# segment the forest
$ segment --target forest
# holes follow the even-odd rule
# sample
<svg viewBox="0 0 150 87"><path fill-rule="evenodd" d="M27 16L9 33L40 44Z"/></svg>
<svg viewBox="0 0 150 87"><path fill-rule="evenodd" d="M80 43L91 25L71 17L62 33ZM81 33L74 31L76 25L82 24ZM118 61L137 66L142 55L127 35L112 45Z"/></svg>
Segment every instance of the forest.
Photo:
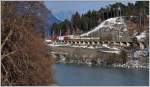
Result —
<svg viewBox="0 0 150 87"><path fill-rule="evenodd" d="M131 3L127 3L129 4L127 6L121 3L117 3L109 5L104 8L100 8L99 10L95 11L96 10L90 11L90 10L86 13L81 15L77 12L73 15L72 16L71 21L70 21L67 19L59 23L54 23L52 27L52 35L57 35L57 36L61 35L61 36L69 34L74 34L78 35L82 33L84 33L90 30L99 24L103 21L107 19L112 17L123 16L138 16L140 21L143 17L143 20L145 16L149 15L149 2L147 1L136 1L135 4ZM139 21L138 23L140 23Z"/></svg>

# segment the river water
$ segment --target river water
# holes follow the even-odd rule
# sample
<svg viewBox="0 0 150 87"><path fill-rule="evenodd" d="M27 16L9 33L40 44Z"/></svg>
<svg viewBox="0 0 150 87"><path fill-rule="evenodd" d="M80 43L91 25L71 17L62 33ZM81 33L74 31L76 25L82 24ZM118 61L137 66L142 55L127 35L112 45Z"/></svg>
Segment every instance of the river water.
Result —
<svg viewBox="0 0 150 87"><path fill-rule="evenodd" d="M96 67L89 67L86 65L74 65L60 64L56 64L54 67L54 78L56 82L57 85L62 86L112 86L110 85L115 86L147 86L149 81L149 74L148 70L140 70L132 69L116 68L104 67L100 66Z"/></svg>

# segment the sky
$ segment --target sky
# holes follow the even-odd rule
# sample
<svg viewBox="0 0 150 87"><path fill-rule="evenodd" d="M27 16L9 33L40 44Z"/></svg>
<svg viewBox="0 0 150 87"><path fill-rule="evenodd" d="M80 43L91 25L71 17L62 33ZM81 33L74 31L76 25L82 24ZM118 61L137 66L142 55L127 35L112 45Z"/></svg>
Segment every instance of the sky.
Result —
<svg viewBox="0 0 150 87"><path fill-rule="evenodd" d="M89 11L90 10L98 10L102 7L110 6L108 5L111 4L118 2L116 1L45 1L44 3L47 8L49 9L56 18L62 21L65 19L69 19L70 20L72 15L77 11L81 14L83 14ZM128 1L126 0L122 1L121 2L126 5L128 4L126 3L130 2ZM131 2L133 3L136 1L130 1Z"/></svg>

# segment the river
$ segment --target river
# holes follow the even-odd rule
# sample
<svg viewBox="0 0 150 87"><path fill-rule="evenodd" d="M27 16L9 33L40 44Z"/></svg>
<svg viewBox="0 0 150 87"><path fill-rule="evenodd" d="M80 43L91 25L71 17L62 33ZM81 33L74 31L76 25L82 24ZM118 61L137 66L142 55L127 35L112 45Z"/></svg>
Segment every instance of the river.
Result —
<svg viewBox="0 0 150 87"><path fill-rule="evenodd" d="M130 69L118 68L104 67L100 66L96 67L89 67L86 65L73 65L61 64L57 64L53 66L54 70L54 78L56 82L57 85L62 86L112 86L110 85L115 86L147 86L149 81L149 74L148 70L142 70Z"/></svg>

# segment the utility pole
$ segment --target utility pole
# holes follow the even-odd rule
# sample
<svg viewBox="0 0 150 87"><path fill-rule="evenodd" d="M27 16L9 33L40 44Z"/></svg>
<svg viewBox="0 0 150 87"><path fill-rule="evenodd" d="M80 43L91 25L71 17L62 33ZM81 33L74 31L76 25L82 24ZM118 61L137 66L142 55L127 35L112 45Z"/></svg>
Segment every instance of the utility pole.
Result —
<svg viewBox="0 0 150 87"><path fill-rule="evenodd" d="M109 16L111 19L111 8L109 8L109 12L110 16Z"/></svg>
<svg viewBox="0 0 150 87"><path fill-rule="evenodd" d="M112 14L112 7L110 10L111 17L110 15L111 19L113 17Z"/></svg>
<svg viewBox="0 0 150 87"><path fill-rule="evenodd" d="M112 36L112 40L113 42L115 37L114 36L114 29L113 27ZM115 16L113 14L113 12L114 8L112 8L111 11L111 17Z"/></svg>
<svg viewBox="0 0 150 87"><path fill-rule="evenodd" d="M115 13L116 11L114 7L113 9L113 14L114 12L113 16L115 17Z"/></svg>
<svg viewBox="0 0 150 87"><path fill-rule="evenodd" d="M108 13L109 7L106 11L107 17L108 20Z"/></svg>
<svg viewBox="0 0 150 87"><path fill-rule="evenodd" d="M116 38L115 37L115 31L113 27L113 40L114 42ZM116 13L115 8L111 9L114 10L112 12L114 18L115 16L115 11Z"/></svg>
<svg viewBox="0 0 150 87"><path fill-rule="evenodd" d="M60 37L62 33L61 30L60 28L60 30Z"/></svg>
<svg viewBox="0 0 150 87"><path fill-rule="evenodd" d="M144 14L145 10L143 8L143 30L144 28L144 21L145 15Z"/></svg>
<svg viewBox="0 0 150 87"><path fill-rule="evenodd" d="M111 9L111 17L113 17L113 9Z"/></svg>
<svg viewBox="0 0 150 87"><path fill-rule="evenodd" d="M145 16L146 18L145 11L145 7L144 10L143 17L144 15L143 20L143 27L144 29L145 21Z"/></svg>
<svg viewBox="0 0 150 87"><path fill-rule="evenodd" d="M121 28L119 24L119 26L119 42L120 40L120 30ZM118 13L120 13L120 9L121 10L119 5L118 9ZM119 15L120 21L121 19L121 15Z"/></svg>
<svg viewBox="0 0 150 87"><path fill-rule="evenodd" d="M54 28L52 32L52 36L53 38L55 31L54 33Z"/></svg>
<svg viewBox="0 0 150 87"><path fill-rule="evenodd" d="M106 12L102 11L103 13L103 21L105 19L104 14Z"/></svg>

